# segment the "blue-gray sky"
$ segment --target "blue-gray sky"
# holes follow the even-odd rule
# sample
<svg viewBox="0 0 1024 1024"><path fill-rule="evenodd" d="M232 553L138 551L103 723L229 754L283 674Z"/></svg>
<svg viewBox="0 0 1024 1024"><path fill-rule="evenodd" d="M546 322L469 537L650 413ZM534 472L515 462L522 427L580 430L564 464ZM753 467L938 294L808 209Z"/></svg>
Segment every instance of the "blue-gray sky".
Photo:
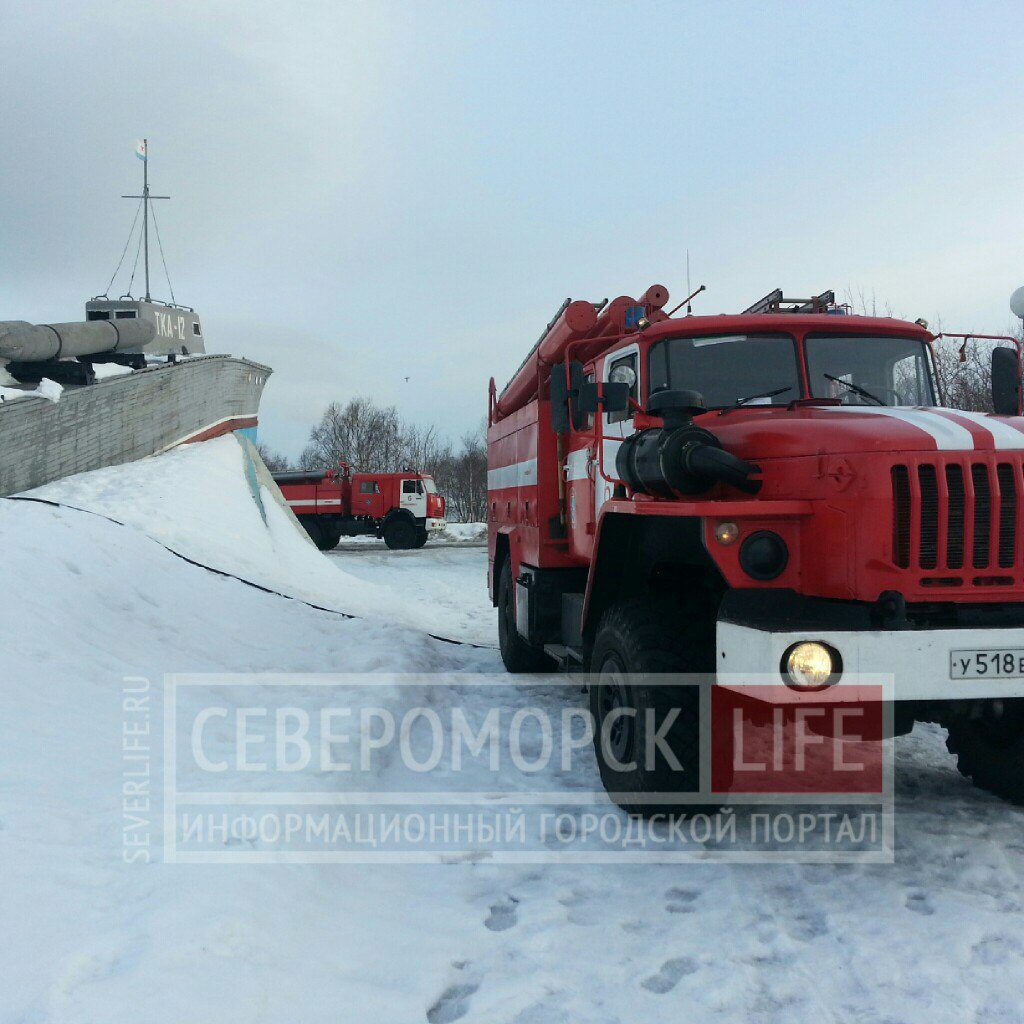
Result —
<svg viewBox="0 0 1024 1024"><path fill-rule="evenodd" d="M177 297L200 310L210 349L250 356L276 368L263 402L263 439L295 455L327 402L364 394L455 436L479 424L489 376L504 382L562 299L636 293L657 280L682 299L688 247L694 284L709 285L695 311L733 312L778 285L794 293L851 289L912 317L941 318L947 329L1006 330L1010 290L1024 282L1021 98L1024 93L1024 8L1018 3L761 4L604 2L144 3L0 2L0 181L0 319L79 319L83 300L106 287L132 218L131 204L117 197L139 185L134 139L149 136L153 184L174 197L157 210Z"/></svg>

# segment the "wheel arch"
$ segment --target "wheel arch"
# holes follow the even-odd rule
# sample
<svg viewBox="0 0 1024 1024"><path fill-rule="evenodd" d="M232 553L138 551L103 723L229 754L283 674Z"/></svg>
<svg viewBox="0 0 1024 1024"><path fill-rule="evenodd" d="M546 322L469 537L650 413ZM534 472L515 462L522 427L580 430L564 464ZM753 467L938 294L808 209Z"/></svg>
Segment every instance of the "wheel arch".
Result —
<svg viewBox="0 0 1024 1024"><path fill-rule="evenodd" d="M717 606L728 586L703 543L703 518L687 516L662 516L611 513L601 516L595 540L592 567L585 593L582 624L584 638L588 644L592 642L602 615L608 607L626 599L662 593L668 596L693 598L698 597Z"/></svg>
<svg viewBox="0 0 1024 1024"><path fill-rule="evenodd" d="M501 566L506 558L510 558L514 570L520 559L520 544L513 528L499 529L496 534L493 561L490 566L490 577L489 581L492 606L497 607L498 603L498 591Z"/></svg>
<svg viewBox="0 0 1024 1024"><path fill-rule="evenodd" d="M400 508L391 508L385 515L381 521L381 528L398 519L406 519L415 526L419 520L408 510Z"/></svg>

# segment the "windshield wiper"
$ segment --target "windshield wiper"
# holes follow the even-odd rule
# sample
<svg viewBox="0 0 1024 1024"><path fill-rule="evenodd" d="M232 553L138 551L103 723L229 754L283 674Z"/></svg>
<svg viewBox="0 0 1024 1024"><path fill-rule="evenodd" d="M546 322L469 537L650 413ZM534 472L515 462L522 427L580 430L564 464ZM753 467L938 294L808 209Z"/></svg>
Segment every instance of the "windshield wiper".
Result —
<svg viewBox="0 0 1024 1024"><path fill-rule="evenodd" d="M772 398L792 390L792 386L785 386L768 391L747 396L738 400L732 405L719 411L718 415L720 416L744 406L753 401L763 398Z"/></svg>
<svg viewBox="0 0 1024 1024"><path fill-rule="evenodd" d="M878 405L884 407L886 403L864 388L854 383L828 373L822 373L826 379L833 381L846 387L857 394L874 402Z"/></svg>

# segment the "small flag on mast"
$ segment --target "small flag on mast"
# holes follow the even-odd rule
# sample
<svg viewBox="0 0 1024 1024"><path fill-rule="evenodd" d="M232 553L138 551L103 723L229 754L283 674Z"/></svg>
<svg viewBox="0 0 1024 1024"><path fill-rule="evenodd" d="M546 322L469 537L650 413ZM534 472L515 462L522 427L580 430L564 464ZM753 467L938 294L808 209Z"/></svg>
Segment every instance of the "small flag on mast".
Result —
<svg viewBox="0 0 1024 1024"><path fill-rule="evenodd" d="M145 161L147 160L147 143L141 140L136 142L136 155L138 159Z"/></svg>

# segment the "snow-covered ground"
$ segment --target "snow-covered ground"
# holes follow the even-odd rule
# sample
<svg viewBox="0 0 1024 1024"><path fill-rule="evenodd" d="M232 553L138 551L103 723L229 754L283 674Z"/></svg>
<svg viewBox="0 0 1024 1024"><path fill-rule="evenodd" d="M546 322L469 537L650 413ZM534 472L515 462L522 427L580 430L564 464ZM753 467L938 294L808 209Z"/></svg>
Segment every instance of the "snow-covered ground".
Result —
<svg viewBox="0 0 1024 1024"><path fill-rule="evenodd" d="M1024 1018L1024 813L972 789L956 772L937 728L920 728L897 746L897 856L895 865L577 864L498 865L483 857L442 864L162 864L159 710L165 672L359 672L383 683L380 700L400 710L403 694L392 674L499 672L496 653L429 639L413 623L442 621L470 633L492 622L484 591L485 549L316 553L266 499L267 528L243 486L241 463L230 439L50 486L48 498L94 508L131 525L45 505L0 501L4 577L0 592L0 879L0 1022L305 1022L575 1022L694 1021L1018 1022ZM125 687L143 687L141 676L152 686L155 811L145 812L153 859L125 864L125 838L142 832L123 810L125 721ZM162 546L317 604L370 613L354 621L211 574L172 555ZM496 695L511 708L553 700L538 689L525 692L510 684ZM466 700L465 688L446 680L429 689L436 708ZM586 761L572 785L597 789L595 769ZM293 700L315 710L320 692L296 687ZM582 702L569 687L558 699Z"/></svg>
<svg viewBox="0 0 1024 1024"><path fill-rule="evenodd" d="M487 536L487 525L481 522L465 523L448 522L443 531L432 532L427 543L428 547L449 546L486 546ZM358 536L342 539L338 546L343 549L353 549L370 548L387 550L382 540L372 536Z"/></svg>
<svg viewBox="0 0 1024 1024"><path fill-rule="evenodd" d="M434 608L444 612L444 621L454 625L453 635L489 646L496 644L497 614L489 599L486 583L486 549L479 546L439 545L427 544L422 550L390 551L380 542L374 545L342 545L327 554L327 558L350 576L386 587L425 608Z"/></svg>

